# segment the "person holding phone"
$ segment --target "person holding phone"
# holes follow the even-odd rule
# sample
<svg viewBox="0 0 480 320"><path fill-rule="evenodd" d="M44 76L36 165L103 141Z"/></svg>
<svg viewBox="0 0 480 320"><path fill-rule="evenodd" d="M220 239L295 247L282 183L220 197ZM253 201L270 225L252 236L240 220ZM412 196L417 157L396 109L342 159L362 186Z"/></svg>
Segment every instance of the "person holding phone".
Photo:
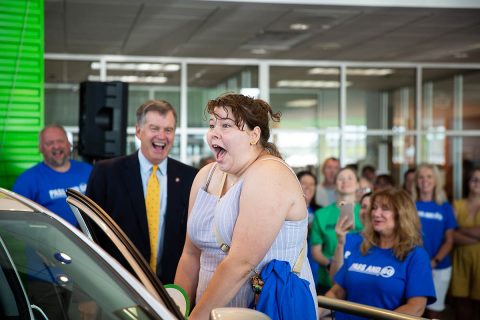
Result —
<svg viewBox="0 0 480 320"><path fill-rule="evenodd" d="M360 206L356 201L356 193L359 186L359 179L355 171L350 167L343 167L337 174L335 178L337 197L337 202L316 211L310 235L312 256L320 265L318 272L317 285L317 294L323 294L331 288L332 284L329 273L329 270L337 243L337 239L335 231L335 227L339 218L342 205L344 211L352 210L354 218L353 231L360 231L363 227L359 218Z"/></svg>
<svg viewBox="0 0 480 320"><path fill-rule="evenodd" d="M428 254L422 246L422 238L420 221L413 202L409 194L404 190L396 188L388 188L376 192L372 195L370 208L365 217L365 228L363 232L363 240L357 243L352 248L351 253L334 277L335 285L324 295L331 298L343 299L353 302L416 316L422 316L427 304L436 301L431 267ZM335 319L365 319L340 312L336 312Z"/></svg>
<svg viewBox="0 0 480 320"><path fill-rule="evenodd" d="M341 214L340 217L335 228L337 239L337 244L334 255L331 260L331 265L329 271L330 276L333 280L335 274L343 264L345 259L346 259L350 256L352 248L357 244L364 240L360 232L347 233L352 229L353 225L350 218L347 216L343 218ZM372 192L368 192L363 195L360 200L360 220L365 227L365 217L370 206L370 203Z"/></svg>

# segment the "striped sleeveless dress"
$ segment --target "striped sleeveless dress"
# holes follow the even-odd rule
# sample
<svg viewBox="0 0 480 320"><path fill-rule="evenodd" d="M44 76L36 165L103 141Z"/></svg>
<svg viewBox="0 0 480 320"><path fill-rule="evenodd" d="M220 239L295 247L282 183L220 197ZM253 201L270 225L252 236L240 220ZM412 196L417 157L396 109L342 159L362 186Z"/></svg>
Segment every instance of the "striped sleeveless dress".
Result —
<svg viewBox="0 0 480 320"><path fill-rule="evenodd" d="M224 243L231 244L232 237L239 210L239 201L244 180L239 180L220 198L216 195L207 192L205 186L199 189L187 226L187 231L192 242L201 250L199 278L196 296L197 303L202 296L212 276L218 265L226 255L219 247L215 237L214 223ZM255 269L259 274L265 264L274 259L287 261L293 266L304 244L308 225L308 215L306 211L305 219L297 221L285 221L267 254ZM227 306L232 307L249 307L255 297L250 284L247 280L237 294ZM316 306L316 293L312 273L308 261L304 259L300 276L309 282L313 300Z"/></svg>

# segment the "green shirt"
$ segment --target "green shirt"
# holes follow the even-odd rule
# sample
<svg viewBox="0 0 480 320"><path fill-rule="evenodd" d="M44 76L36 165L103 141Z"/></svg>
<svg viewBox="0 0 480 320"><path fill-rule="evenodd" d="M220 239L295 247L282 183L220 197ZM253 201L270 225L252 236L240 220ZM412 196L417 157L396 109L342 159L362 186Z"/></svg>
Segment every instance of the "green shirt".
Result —
<svg viewBox="0 0 480 320"><path fill-rule="evenodd" d="M336 203L332 203L332 204L317 210L313 221L310 236L310 240L311 246L318 245L322 245L322 252L325 257L329 259L333 257L337 243L337 239L335 231L335 227L340 214L340 209L338 208ZM324 266L320 265L318 272L318 284L325 287L331 287L332 283L328 271ZM360 219L360 204L356 203L354 207L354 229L349 232L360 232L363 228Z"/></svg>

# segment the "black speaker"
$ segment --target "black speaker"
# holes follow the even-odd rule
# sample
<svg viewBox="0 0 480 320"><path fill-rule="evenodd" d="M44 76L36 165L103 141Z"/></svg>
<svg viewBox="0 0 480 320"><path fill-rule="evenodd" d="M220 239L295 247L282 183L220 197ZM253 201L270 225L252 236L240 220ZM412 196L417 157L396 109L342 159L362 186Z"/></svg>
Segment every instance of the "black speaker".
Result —
<svg viewBox="0 0 480 320"><path fill-rule="evenodd" d="M122 155L126 153L126 135L128 103L128 84L121 82L82 82L80 85L80 96L79 137L78 152L87 160L104 159Z"/></svg>

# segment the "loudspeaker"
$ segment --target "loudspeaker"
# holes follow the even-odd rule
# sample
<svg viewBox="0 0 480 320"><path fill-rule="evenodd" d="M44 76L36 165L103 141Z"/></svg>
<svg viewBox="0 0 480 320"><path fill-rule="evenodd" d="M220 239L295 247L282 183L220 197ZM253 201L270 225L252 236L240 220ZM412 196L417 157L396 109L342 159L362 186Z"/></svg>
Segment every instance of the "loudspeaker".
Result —
<svg viewBox="0 0 480 320"><path fill-rule="evenodd" d="M104 159L122 155L126 153L126 136L128 101L128 84L121 82L87 82L80 83L80 95L79 140L78 148L79 154L83 156L88 160Z"/></svg>

